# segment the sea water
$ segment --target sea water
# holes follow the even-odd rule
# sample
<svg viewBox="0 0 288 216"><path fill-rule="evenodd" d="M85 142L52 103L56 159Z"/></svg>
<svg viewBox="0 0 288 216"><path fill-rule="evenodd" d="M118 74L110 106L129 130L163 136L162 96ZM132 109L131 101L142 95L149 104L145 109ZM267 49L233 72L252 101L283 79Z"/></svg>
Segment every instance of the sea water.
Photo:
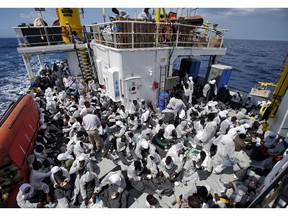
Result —
<svg viewBox="0 0 288 216"><path fill-rule="evenodd" d="M288 41L269 41L245 40L225 39L224 45L227 49L227 54L219 59L218 63L234 67L229 83L229 85L248 92L258 81L270 82L274 82L278 80L280 70L288 50ZM20 54L18 54L17 49L18 44L16 38L0 38L0 117L13 101L17 100L20 92L27 90L30 84L23 60ZM50 66L57 61L65 60L66 55L62 53L58 53L56 54L47 54L39 56L35 55L31 57L31 66L34 74L37 75L41 64L47 64ZM206 69L208 62L208 58L203 58L201 61L201 65L199 75L205 77Z"/></svg>

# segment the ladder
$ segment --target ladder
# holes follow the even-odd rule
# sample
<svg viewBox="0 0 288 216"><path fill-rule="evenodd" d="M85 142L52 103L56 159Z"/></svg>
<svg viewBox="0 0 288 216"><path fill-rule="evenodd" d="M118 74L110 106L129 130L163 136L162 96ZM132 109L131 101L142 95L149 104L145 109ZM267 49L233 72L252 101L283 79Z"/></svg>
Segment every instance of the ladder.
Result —
<svg viewBox="0 0 288 216"><path fill-rule="evenodd" d="M81 71L82 76L85 81L89 82L94 79L93 75L93 71L90 60L87 48L77 48L76 46L76 52L79 64L79 67Z"/></svg>
<svg viewBox="0 0 288 216"><path fill-rule="evenodd" d="M80 71L83 78L87 83L92 81L93 80L99 81L98 80L98 78L96 70L93 59L93 55L91 55L90 50L91 52L90 43L88 37L88 36L85 25L84 27L83 25L83 39L85 43L86 47L85 48L81 47L82 48L77 48L77 45L73 39L74 47L74 48L76 52L79 64Z"/></svg>
<svg viewBox="0 0 288 216"><path fill-rule="evenodd" d="M160 93L165 91L165 87L166 75L166 67L168 66L160 66L160 75L159 88L159 92L158 97L160 94Z"/></svg>

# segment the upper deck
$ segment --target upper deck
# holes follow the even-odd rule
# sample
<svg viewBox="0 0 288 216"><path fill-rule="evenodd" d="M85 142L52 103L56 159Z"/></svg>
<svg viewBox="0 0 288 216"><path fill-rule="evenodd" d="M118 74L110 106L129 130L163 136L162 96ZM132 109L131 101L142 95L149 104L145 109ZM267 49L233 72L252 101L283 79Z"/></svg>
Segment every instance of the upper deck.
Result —
<svg viewBox="0 0 288 216"><path fill-rule="evenodd" d="M224 48L224 37L225 29L217 29L209 27L185 24L181 23L173 22L166 23L162 22L158 23L154 22L134 20L130 19L131 20L117 20L109 22L83 26L83 44L77 44L78 47L85 46L85 44L91 42L98 45L101 45L115 49L122 50L144 48L174 48L190 48L197 47L198 49L207 50L209 56L209 50L214 50L212 54L215 54L215 50L219 50L219 54L221 55L225 54L226 48ZM27 53L43 53L59 51L67 51L72 50L76 47L71 44L68 44L63 41L62 37L69 37L72 33L64 26L42 26L40 27L27 26L23 27L14 27L19 45L18 52L23 54Z"/></svg>

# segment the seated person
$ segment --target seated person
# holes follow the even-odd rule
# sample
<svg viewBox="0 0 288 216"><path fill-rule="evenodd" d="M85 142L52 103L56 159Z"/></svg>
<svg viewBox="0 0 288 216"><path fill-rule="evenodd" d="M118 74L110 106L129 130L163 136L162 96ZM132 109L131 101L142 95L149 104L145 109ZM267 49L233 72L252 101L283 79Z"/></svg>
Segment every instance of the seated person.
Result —
<svg viewBox="0 0 288 216"><path fill-rule="evenodd" d="M45 204L52 201L49 195L50 190L48 185L44 183L33 183L27 184L29 183L25 183L20 186L19 191L16 198L17 203L20 208L44 208Z"/></svg>

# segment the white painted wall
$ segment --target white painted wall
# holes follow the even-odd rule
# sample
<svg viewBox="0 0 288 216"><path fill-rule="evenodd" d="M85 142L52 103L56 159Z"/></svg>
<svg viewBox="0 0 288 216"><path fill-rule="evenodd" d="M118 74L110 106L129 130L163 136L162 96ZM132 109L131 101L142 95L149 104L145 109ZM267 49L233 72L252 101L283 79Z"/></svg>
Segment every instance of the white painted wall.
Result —
<svg viewBox="0 0 288 216"><path fill-rule="evenodd" d="M119 75L120 93L120 101L128 107L132 100L136 98L141 99L149 100L155 105L158 101L159 89L154 90L152 87L154 81L159 83L160 79L160 66L168 65L168 58L172 48L171 47L159 48L149 48L125 49L117 49L97 44L92 44L100 84L105 84L107 87L107 80L109 75L109 83L111 82L115 83L115 80L111 81L111 78L118 76L110 76L107 71L117 71ZM213 54L221 55L225 55L226 49L221 48L221 49L177 47L173 51L170 61L170 66L169 77L172 72L172 62L180 55L192 55L196 56Z"/></svg>

